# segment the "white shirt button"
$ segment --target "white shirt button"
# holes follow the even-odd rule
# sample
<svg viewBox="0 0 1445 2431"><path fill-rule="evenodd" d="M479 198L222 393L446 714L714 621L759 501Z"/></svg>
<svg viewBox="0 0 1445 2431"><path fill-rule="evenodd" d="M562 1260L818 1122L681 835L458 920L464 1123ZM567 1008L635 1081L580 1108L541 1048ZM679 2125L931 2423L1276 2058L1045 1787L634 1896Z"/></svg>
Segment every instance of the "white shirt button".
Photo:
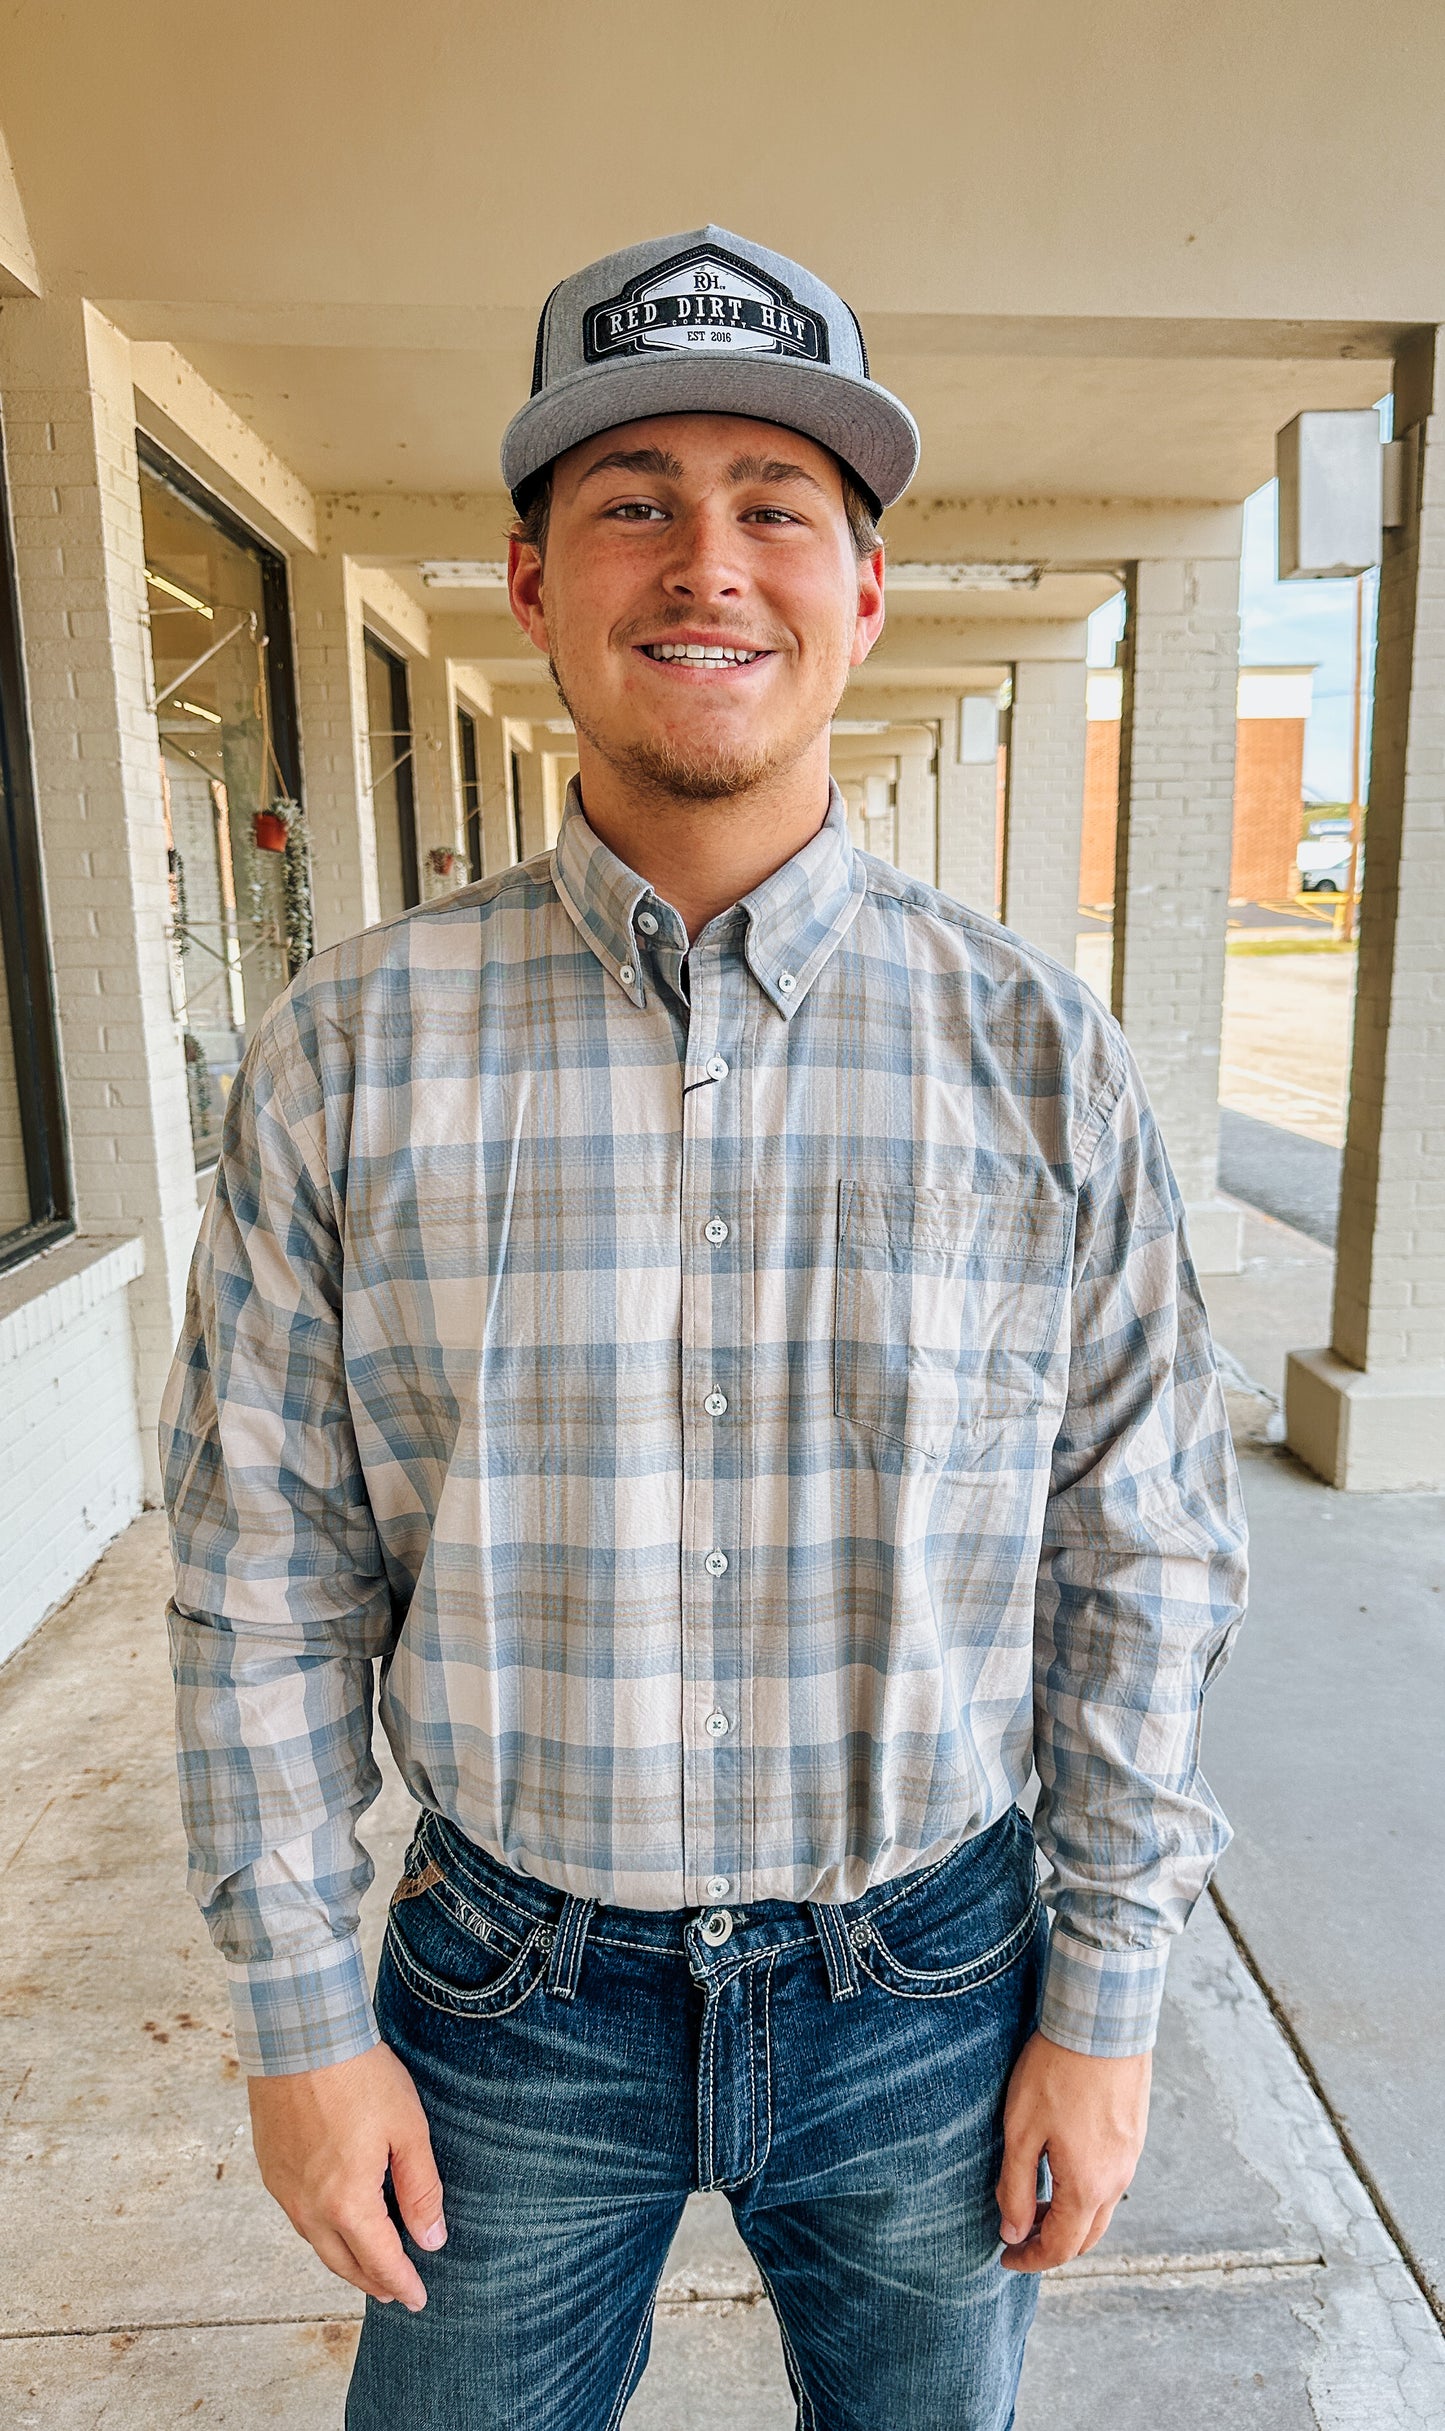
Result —
<svg viewBox="0 0 1445 2431"><path fill-rule="evenodd" d="M651 937L657 934L660 926L657 916L649 911L644 911L637 914L636 927L644 936Z"/></svg>
<svg viewBox="0 0 1445 2431"><path fill-rule="evenodd" d="M730 1229L726 1221L718 1216L710 1219L704 1228L704 1237L711 1245L718 1246L728 1241Z"/></svg>
<svg viewBox="0 0 1445 2431"><path fill-rule="evenodd" d="M729 1406L726 1397L720 1390L714 1389L705 1399L703 1406L708 1415L715 1418L725 1414Z"/></svg>
<svg viewBox="0 0 1445 2431"><path fill-rule="evenodd" d="M733 1920L730 1912L724 1909L710 1911L703 1919L699 1928L702 1939L710 1947L721 1947L730 1939L733 1929Z"/></svg>
<svg viewBox="0 0 1445 2431"><path fill-rule="evenodd" d="M730 1727L729 1717L719 1709L714 1709L705 1717L703 1726L708 1736L718 1739L728 1734ZM706 1887L709 1896L722 1897L726 1895L727 1885L725 1881L719 1889L710 1881Z"/></svg>
<svg viewBox="0 0 1445 2431"><path fill-rule="evenodd" d="M704 1067L707 1076L714 1081L720 1081L728 1077L729 1067L725 1059L719 1055L714 1055L708 1059Z"/></svg>
<svg viewBox="0 0 1445 2431"><path fill-rule="evenodd" d="M727 1556L722 1550L715 1548L706 1555L703 1566L709 1576L716 1578L725 1574L729 1566Z"/></svg>
<svg viewBox="0 0 1445 2431"><path fill-rule="evenodd" d="M790 971L781 971L778 976L777 985L780 992L784 994L792 994L797 984L795 975Z"/></svg>
<svg viewBox="0 0 1445 2431"><path fill-rule="evenodd" d="M620 966L619 977L622 983L627 986L631 986L636 978L636 972L634 966L629 963L625 963Z"/></svg>
<svg viewBox="0 0 1445 2431"><path fill-rule="evenodd" d="M731 1878L720 1875L715 1875L706 1880L703 1887L705 1896L711 1900L725 1899L731 1891Z"/></svg>

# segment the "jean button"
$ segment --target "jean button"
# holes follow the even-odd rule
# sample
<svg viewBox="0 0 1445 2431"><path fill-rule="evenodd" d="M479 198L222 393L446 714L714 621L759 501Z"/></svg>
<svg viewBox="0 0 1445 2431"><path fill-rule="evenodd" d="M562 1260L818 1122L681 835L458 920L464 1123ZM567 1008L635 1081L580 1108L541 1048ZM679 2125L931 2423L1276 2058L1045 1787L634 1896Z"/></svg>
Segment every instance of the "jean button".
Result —
<svg viewBox="0 0 1445 2431"><path fill-rule="evenodd" d="M701 1937L708 1946L715 1948L722 1947L730 1938L733 1931L733 1918L726 1909L718 1909L709 1912L701 1921L699 1929Z"/></svg>

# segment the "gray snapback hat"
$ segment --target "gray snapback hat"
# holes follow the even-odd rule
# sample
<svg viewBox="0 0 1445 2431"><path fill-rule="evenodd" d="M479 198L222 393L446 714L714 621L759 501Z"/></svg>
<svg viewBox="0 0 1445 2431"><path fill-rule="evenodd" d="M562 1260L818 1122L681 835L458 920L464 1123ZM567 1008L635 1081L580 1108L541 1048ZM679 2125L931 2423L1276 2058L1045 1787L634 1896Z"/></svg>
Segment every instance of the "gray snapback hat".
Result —
<svg viewBox="0 0 1445 2431"><path fill-rule="evenodd" d="M882 508L900 497L916 471L920 443L914 419L899 400L871 378L861 329L849 306L799 264L710 225L694 232L652 240L604 257L561 283L546 300L538 327L531 396L504 432L501 457L503 479L520 508L535 476L565 451L607 430L635 420L681 412L732 414L772 422L807 435L834 452Z"/></svg>

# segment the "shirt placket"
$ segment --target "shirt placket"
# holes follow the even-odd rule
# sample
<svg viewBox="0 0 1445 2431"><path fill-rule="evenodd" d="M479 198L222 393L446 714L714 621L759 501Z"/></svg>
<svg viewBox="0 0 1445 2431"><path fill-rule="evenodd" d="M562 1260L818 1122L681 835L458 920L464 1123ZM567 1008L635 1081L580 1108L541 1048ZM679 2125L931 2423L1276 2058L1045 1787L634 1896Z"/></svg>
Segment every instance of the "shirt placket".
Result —
<svg viewBox="0 0 1445 2431"><path fill-rule="evenodd" d="M746 1592L746 1548L742 1540L742 1464L747 1418L743 1408L747 1256L740 1115L748 974L735 948L714 940L689 955L690 1018L682 1111L681 1241L682 1263L682 1747L685 1898L692 1905L738 1897L747 1861L744 1832L748 1770L741 1621Z"/></svg>

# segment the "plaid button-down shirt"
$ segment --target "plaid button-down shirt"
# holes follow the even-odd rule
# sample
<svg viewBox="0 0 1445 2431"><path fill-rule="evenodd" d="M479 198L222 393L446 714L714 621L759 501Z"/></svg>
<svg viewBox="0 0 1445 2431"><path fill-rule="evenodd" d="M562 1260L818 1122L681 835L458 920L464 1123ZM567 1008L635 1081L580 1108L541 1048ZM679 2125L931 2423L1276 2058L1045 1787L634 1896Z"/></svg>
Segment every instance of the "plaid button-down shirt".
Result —
<svg viewBox="0 0 1445 2431"><path fill-rule="evenodd" d="M992 923L851 849L838 796L816 838L699 938L569 810L555 853L362 934L313 960L264 1021L234 1087L163 1424L178 1589L171 1616L192 1879L229 1968L246 2068L280 2072L351 2056L376 2038L355 1926L370 1868L354 1829L378 1784L371 1746L374 1659L386 1732L411 1790L499 1860L564 1891L653 1910L770 1899L844 1901L938 1857L997 1818L1038 1773L1037 1832L1053 1873L1044 2029L1079 2051L1134 2052L1152 2041L1168 1937L1185 1922L1227 1834L1196 1762L1201 1698L1240 1614L1243 1530L1225 1412L1170 1171L1120 1033L1084 985Z"/></svg>

